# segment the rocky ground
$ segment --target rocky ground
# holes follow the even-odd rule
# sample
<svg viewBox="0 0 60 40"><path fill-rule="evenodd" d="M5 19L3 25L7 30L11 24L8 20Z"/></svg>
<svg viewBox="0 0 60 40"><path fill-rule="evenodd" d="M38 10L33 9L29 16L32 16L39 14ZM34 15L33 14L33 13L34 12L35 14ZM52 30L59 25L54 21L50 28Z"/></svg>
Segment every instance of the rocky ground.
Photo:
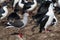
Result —
<svg viewBox="0 0 60 40"><path fill-rule="evenodd" d="M56 16L58 20L58 22L56 26L50 26L49 29L53 30L50 32L44 33L46 32L39 33L38 30L39 32L39 27L34 28L35 31L34 32L31 30L34 25L34 22L31 22L29 21L26 27L20 30L20 32L22 32L24 36L24 38L27 38L24 40L60 40L60 15L55 14L57 15ZM10 28L6 29L4 25L2 24L4 23L0 23L0 40L18 40L16 36L17 35L10 35L14 33L19 33L19 28ZM9 10L11 11L10 8ZM29 19L30 21L30 18Z"/></svg>

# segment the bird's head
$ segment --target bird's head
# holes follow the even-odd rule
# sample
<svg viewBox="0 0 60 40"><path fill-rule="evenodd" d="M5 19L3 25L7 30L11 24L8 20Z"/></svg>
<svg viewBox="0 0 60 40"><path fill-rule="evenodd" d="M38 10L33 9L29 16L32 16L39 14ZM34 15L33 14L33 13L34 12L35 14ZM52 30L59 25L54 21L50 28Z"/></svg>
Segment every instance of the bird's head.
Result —
<svg viewBox="0 0 60 40"><path fill-rule="evenodd" d="M24 13L24 16L29 16L29 14L28 13Z"/></svg>

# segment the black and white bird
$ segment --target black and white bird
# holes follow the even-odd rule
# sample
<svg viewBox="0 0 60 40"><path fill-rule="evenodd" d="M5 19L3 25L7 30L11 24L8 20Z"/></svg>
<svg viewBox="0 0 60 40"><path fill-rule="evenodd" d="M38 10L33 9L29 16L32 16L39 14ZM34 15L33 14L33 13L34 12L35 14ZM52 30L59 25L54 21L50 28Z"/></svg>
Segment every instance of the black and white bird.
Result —
<svg viewBox="0 0 60 40"><path fill-rule="evenodd" d="M8 3L11 8L12 6L12 9L16 8L16 10L18 6L19 0L8 0L7 3Z"/></svg>
<svg viewBox="0 0 60 40"><path fill-rule="evenodd" d="M17 3L18 6L19 0L14 0L13 5L13 7L15 7Z"/></svg>
<svg viewBox="0 0 60 40"><path fill-rule="evenodd" d="M57 4L59 5L56 5L60 7L60 0L57 0Z"/></svg>
<svg viewBox="0 0 60 40"><path fill-rule="evenodd" d="M16 27L21 27L22 28L26 26L28 22L28 18L29 14L28 13L24 13L24 16L22 20L21 20L19 15L18 15L14 12L8 16L8 20L9 20L7 24L8 27L5 28Z"/></svg>
<svg viewBox="0 0 60 40"><path fill-rule="evenodd" d="M57 0L55 8L57 12L59 12L60 15L60 0Z"/></svg>
<svg viewBox="0 0 60 40"><path fill-rule="evenodd" d="M10 0L11 3L9 4L12 4L12 8L14 8L18 10L19 11L20 10L19 7L21 8L23 12L21 13L28 12L34 10L37 5L37 1L36 0L32 0L32 2L31 2L27 0Z"/></svg>
<svg viewBox="0 0 60 40"><path fill-rule="evenodd" d="M6 17L8 13L8 11L7 4L5 3L3 3L1 7L0 5L0 19L2 19Z"/></svg>
<svg viewBox="0 0 60 40"><path fill-rule="evenodd" d="M52 25L56 25L57 21L57 18L55 17L53 9L55 9L53 7L53 3L50 1L44 1L46 2L42 3L38 10L36 15L32 17L35 19L37 19L37 25L41 24L40 25L40 31L38 32L42 32L42 30L45 30L46 31L48 27L48 26Z"/></svg>
<svg viewBox="0 0 60 40"><path fill-rule="evenodd" d="M18 6L19 4L19 8L20 6L23 10L32 11L37 5L37 1L36 0L32 0L32 2L30 2L26 0L20 0Z"/></svg>
<svg viewBox="0 0 60 40"><path fill-rule="evenodd" d="M51 0L54 5L54 9L56 13L60 14L60 0Z"/></svg>

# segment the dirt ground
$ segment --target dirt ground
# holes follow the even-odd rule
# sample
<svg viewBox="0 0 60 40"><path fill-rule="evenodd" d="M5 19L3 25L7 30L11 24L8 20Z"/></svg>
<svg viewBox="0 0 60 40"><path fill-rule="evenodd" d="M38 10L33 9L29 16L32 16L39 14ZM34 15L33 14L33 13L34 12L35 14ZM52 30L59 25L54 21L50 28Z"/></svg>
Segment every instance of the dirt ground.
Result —
<svg viewBox="0 0 60 40"><path fill-rule="evenodd" d="M22 29L21 30L21 31L26 39L27 40L60 40L60 15L55 14L57 15L56 16L58 20L58 22L56 26L50 26L49 29L53 30L50 32L44 33L46 32L39 33L38 30L39 32L39 27L37 27L33 30L36 30L34 32L30 29L34 26L34 22L31 23L30 21L31 19L29 17L29 21L26 27ZM14 33L19 33L19 28L10 28L6 29L4 25L1 23L0 24L0 40L17 40L17 39L16 35L10 35ZM10 9L9 8L9 10L10 10Z"/></svg>

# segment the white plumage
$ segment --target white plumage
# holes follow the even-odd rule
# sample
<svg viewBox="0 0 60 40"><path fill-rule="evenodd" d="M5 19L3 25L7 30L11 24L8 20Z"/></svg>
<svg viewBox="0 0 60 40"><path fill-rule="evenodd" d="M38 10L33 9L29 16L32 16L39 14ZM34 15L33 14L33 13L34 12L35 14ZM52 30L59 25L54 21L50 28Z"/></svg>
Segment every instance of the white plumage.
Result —
<svg viewBox="0 0 60 40"><path fill-rule="evenodd" d="M8 13L8 11L7 6L3 6L3 9L5 12L1 14L2 16L0 19L2 19L6 17Z"/></svg>
<svg viewBox="0 0 60 40"><path fill-rule="evenodd" d="M20 1L18 0L14 0L13 7L15 7L15 5Z"/></svg>
<svg viewBox="0 0 60 40"><path fill-rule="evenodd" d="M58 0L58 5L60 8L60 0Z"/></svg>
<svg viewBox="0 0 60 40"><path fill-rule="evenodd" d="M32 7L28 9L26 10L28 11L32 11L37 5L37 1L35 0L33 0L34 4L30 5ZM23 8L24 6L24 4L20 2L22 2L22 0L20 0L18 6L19 4L19 7ZM26 4L27 3L29 2L25 0Z"/></svg>
<svg viewBox="0 0 60 40"><path fill-rule="evenodd" d="M49 25L51 25L53 19L55 19L57 23L57 20L54 14L53 8L53 4L51 3L49 7L49 9L47 13L45 14L49 16L49 18L47 22L48 23L46 23L44 28L46 29Z"/></svg>
<svg viewBox="0 0 60 40"><path fill-rule="evenodd" d="M21 21L25 24L21 27L25 27L26 26L28 22L28 18L29 14L28 13L24 13L24 16L22 20Z"/></svg>
<svg viewBox="0 0 60 40"><path fill-rule="evenodd" d="M32 7L28 9L26 10L29 11L30 11L34 9L37 5L37 1L36 0L32 0L34 1L34 4L30 6Z"/></svg>
<svg viewBox="0 0 60 40"><path fill-rule="evenodd" d="M0 0L0 3L2 3L6 0Z"/></svg>
<svg viewBox="0 0 60 40"><path fill-rule="evenodd" d="M23 8L24 4L20 3L23 1L21 0L19 0L19 4L18 2L19 7Z"/></svg>

